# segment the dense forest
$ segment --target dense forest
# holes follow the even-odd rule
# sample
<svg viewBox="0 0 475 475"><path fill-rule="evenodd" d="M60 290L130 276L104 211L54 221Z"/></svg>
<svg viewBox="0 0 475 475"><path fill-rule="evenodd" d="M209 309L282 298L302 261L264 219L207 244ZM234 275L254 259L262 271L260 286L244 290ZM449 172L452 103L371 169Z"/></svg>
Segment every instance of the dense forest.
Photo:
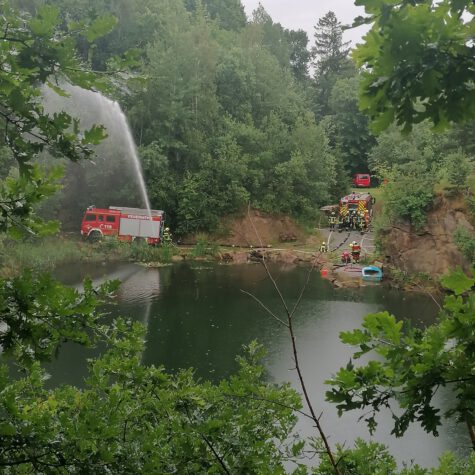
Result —
<svg viewBox="0 0 475 475"><path fill-rule="evenodd" d="M104 112L114 99L120 103L133 130L153 207L165 210L177 234L216 229L221 216L239 212L248 205L268 212L285 213L310 222L320 206L332 202L349 189L351 173L367 171L387 181L387 217L405 218L416 228L421 227L438 186L471 199L468 181L473 178L475 91L473 34L475 7L472 1L359 0L372 27L363 44L352 53L342 39L342 26L332 12L316 20L315 37L310 40L304 31L290 31L273 22L261 5L248 20L239 0L13 0L1 3L0 70L1 169L0 229L3 238L31 238L56 231L55 225L37 216L59 216L73 225L87 205L134 204L141 200L124 167L123 145L113 131L115 121ZM475 458L444 454L437 469L423 469L415 463L401 469L383 444L358 440L353 449L327 440L318 415L289 384L268 384L261 362L263 349L254 342L248 346L235 375L216 384L196 380L191 369L170 374L162 367L143 365L144 327L120 319L110 322L100 308L117 291L118 282L108 282L95 289L88 279L80 290L57 283L52 277L28 270L19 275L0 279L0 470L7 474L44 473L229 473L284 474L307 474L456 475L474 473ZM356 409L367 411L365 421L373 431L377 411L389 408L395 397L401 406L392 415L395 436L403 436L410 425L419 422L425 430L437 436L443 416L452 417L466 426L470 444L475 450L474 307L475 278L459 270L440 281L446 292L439 319L426 329L403 328L403 322L384 312L367 316L361 329L340 334L344 343L355 346L354 359L375 350L378 359L356 367L353 360L332 377L326 398L336 404L339 413ZM88 362L89 374L83 389L65 385L49 389L42 362L50 360L64 341L100 346L104 353ZM311 418L319 432L307 439L293 432L298 414ZM442 385L454 394L444 415L434 404L433 397ZM293 311L287 310L287 321L277 320L292 332ZM316 459L311 467L299 461L307 454ZM81 123L73 117L85 115Z"/></svg>
<svg viewBox="0 0 475 475"><path fill-rule="evenodd" d="M413 132L402 136L397 126L376 138L369 126L369 118L359 110L358 95L363 75L350 56L350 46L343 41L343 27L332 12L315 21L315 36L311 38L302 30L289 30L274 21L260 4L248 20L239 1L141 0L111 2L86 0L75 0L12 2L19 7L33 12L44 3L56 5L64 21L80 21L85 15L114 17L118 23L111 32L91 42L79 41L76 47L83 61L89 61L93 70L104 73L121 57L127 56L131 59L105 94L120 103L127 116L135 138L153 208L166 210L169 223L178 235L216 229L222 216L240 212L248 206L270 213L286 213L304 222L313 222L321 206L333 203L349 189L352 174L371 172L375 181L397 177L393 197L412 189L419 207L398 210L399 215L420 224L424 209L432 199L431 189L461 156L474 152L473 122L440 137L425 123L417 124ZM68 163L62 192L44 206L43 216L60 218L65 229L77 230L83 210L92 203L98 206L120 205L143 206L119 132L114 131L114 118L105 118L98 95L72 91L69 100L47 88L45 94L47 106L77 113L85 125L104 123L110 138L98 147L94 163Z"/></svg>

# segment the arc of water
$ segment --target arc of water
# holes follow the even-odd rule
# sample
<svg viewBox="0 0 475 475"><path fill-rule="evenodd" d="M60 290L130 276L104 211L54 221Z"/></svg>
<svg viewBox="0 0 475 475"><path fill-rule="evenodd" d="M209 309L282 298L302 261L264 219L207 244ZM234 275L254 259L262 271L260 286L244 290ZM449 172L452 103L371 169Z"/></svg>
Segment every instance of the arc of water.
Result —
<svg viewBox="0 0 475 475"><path fill-rule="evenodd" d="M138 155L137 148L127 119L118 102L113 101L97 92L99 96L101 104L101 114L105 114L110 121L115 121L119 125L123 132L123 137L125 141L128 156L131 157L143 202L146 207L149 216L151 217L151 207L143 175L143 172Z"/></svg>

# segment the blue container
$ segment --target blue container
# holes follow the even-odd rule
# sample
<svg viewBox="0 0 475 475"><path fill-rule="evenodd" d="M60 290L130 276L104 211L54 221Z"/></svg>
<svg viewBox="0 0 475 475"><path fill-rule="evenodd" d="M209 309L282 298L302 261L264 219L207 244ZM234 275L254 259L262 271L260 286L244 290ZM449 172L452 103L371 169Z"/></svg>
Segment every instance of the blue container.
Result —
<svg viewBox="0 0 475 475"><path fill-rule="evenodd" d="M382 280L383 275L382 271L379 267L373 266L367 266L362 268L361 273L362 273L362 277L364 281L379 282Z"/></svg>

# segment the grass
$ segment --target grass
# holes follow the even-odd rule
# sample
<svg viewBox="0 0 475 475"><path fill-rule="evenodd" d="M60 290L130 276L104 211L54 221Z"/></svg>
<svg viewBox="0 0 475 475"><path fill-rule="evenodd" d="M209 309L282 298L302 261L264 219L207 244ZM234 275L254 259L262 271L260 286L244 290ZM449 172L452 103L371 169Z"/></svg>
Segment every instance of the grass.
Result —
<svg viewBox="0 0 475 475"><path fill-rule="evenodd" d="M50 271L59 265L80 262L124 261L168 263L177 252L175 247L153 247L144 243L138 244L129 244L110 238L93 244L80 240L54 236L45 238L23 241L14 241L7 239L0 240L0 277L9 277L17 274L23 269L28 268L41 271Z"/></svg>
<svg viewBox="0 0 475 475"><path fill-rule="evenodd" d="M20 270L26 268L30 268L43 271L49 271L58 265L65 263L81 261L92 262L104 260L104 254L90 246L88 247L78 241L69 240L56 237L45 238L23 241L13 241L6 239L0 240L0 274L3 276L9 276L15 274Z"/></svg>

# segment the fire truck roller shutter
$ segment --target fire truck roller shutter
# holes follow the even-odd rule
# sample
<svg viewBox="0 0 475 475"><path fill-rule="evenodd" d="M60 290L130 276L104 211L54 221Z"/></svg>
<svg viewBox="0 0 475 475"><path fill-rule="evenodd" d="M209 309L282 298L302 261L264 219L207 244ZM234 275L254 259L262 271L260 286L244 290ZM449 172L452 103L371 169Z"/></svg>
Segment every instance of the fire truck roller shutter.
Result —
<svg viewBox="0 0 475 475"><path fill-rule="evenodd" d="M120 219L120 235L127 235L136 237L153 238L158 238L160 230L160 221L154 221L138 219L133 219L122 217Z"/></svg>
<svg viewBox="0 0 475 475"><path fill-rule="evenodd" d="M160 221L146 221L142 220L140 223L140 232L139 236L143 237L158 238L160 233Z"/></svg>

